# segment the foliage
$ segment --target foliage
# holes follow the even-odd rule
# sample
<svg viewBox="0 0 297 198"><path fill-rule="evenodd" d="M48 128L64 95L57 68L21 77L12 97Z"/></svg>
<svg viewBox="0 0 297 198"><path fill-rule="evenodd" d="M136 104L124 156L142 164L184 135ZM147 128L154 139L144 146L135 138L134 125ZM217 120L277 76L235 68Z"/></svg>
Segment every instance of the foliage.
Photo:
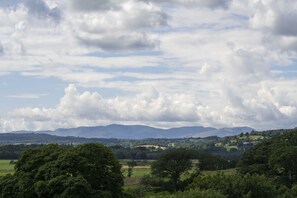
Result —
<svg viewBox="0 0 297 198"><path fill-rule="evenodd" d="M211 189L220 192L225 195L229 198L237 198L242 197L257 198L261 197L262 198L266 198L264 197L271 198L276 197L277 193L276 186L264 176L260 175L248 175L250 174L243 175L239 174L233 175L227 175L219 173L215 175L198 176L189 187L189 189L205 189L203 190Z"/></svg>
<svg viewBox="0 0 297 198"><path fill-rule="evenodd" d="M199 161L199 169L203 171L206 170L221 170L225 169L232 168L234 167L234 163L233 165L231 161L231 163L226 160L219 157L213 155L209 153L203 153L199 152L201 153L196 154L196 159L200 160Z"/></svg>
<svg viewBox="0 0 297 198"><path fill-rule="evenodd" d="M195 158L195 154L193 150L188 149L184 148L180 148L178 149L170 150L165 153L157 160L152 164L152 174L155 176L162 178L169 179L170 182L172 182L173 188L174 191L178 191L180 188L179 184L181 181L181 176L192 169L192 164L191 159Z"/></svg>
<svg viewBox="0 0 297 198"><path fill-rule="evenodd" d="M129 161L127 162L128 168L128 172L127 176L130 177L133 175L133 169L135 165L136 167L137 163L136 161Z"/></svg>
<svg viewBox="0 0 297 198"><path fill-rule="evenodd" d="M12 176L7 176L1 180L0 187L1 197L17 198L54 197L88 197L92 198L99 197L115 197L113 198L123 197L122 189L123 183L123 178L120 165L113 155L110 149L97 144L87 144L74 147L70 147L54 145L48 145L38 149L25 151L15 165L15 174Z"/></svg>
<svg viewBox="0 0 297 198"><path fill-rule="evenodd" d="M225 198L227 197L219 192L209 189L207 190L193 190L181 192L179 192L176 194L171 196L170 198L194 198L192 197L199 198Z"/></svg>
<svg viewBox="0 0 297 198"><path fill-rule="evenodd" d="M153 192L153 190L147 187L143 186L139 186L139 187L131 189L127 189L127 192L134 198L226 198L226 196L219 192L211 189L207 190L198 190L180 191L176 193L172 194L171 194L167 192Z"/></svg>
<svg viewBox="0 0 297 198"><path fill-rule="evenodd" d="M252 149L244 153L239 165L241 173L246 173L255 174L253 173L263 174L276 180L280 183L290 185L297 182L297 128L288 132L282 130L282 135L271 139L261 143L257 145Z"/></svg>

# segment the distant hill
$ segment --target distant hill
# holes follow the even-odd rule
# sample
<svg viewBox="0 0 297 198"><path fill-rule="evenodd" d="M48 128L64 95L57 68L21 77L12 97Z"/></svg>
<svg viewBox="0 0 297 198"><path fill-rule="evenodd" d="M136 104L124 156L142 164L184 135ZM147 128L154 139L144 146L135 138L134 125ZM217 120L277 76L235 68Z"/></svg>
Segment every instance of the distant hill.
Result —
<svg viewBox="0 0 297 198"><path fill-rule="evenodd" d="M51 143L62 144L78 144L89 143L93 142L94 143L98 143L110 146L115 145L119 145L122 141L118 139L112 139L94 138L72 137L71 136L65 137L58 136L54 135L37 133L0 133L0 145L15 144L47 144Z"/></svg>
<svg viewBox="0 0 297 198"><path fill-rule="evenodd" d="M17 131L12 133L22 134L26 133L49 134L59 136L69 136L91 138L106 138L129 139L134 139L157 138L178 138L197 137L201 137L216 136L221 137L237 135L243 133L254 131L254 129L247 127L242 127L226 128L218 129L210 127L197 126L187 127L183 127L167 129L163 129L146 126L140 125L120 125L112 124L114 125L103 126L87 127L83 127L64 129L59 129L52 131Z"/></svg>

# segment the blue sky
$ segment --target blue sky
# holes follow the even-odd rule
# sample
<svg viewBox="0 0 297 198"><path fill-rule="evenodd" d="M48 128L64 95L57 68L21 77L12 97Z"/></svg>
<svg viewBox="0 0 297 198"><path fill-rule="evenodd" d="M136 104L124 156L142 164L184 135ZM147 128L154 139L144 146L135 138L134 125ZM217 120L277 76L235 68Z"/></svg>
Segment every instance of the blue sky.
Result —
<svg viewBox="0 0 297 198"><path fill-rule="evenodd" d="M142 124L166 128L181 126L199 125L217 127L250 126L256 129L291 128L297 125L297 8L297 2L291 0L285 1L263 0L125 0L2 0L0 7L0 132L19 130L33 130L54 129L64 127L91 126L113 124Z"/></svg>

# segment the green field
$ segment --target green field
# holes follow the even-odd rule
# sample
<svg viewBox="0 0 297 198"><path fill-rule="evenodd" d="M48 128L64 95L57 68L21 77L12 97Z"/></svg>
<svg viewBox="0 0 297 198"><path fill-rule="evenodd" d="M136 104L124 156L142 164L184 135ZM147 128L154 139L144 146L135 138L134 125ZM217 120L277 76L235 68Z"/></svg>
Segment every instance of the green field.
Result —
<svg viewBox="0 0 297 198"><path fill-rule="evenodd" d="M127 177L128 170L127 172L128 167L125 165L122 166L123 174L125 177L124 181L125 185L125 187L130 187L137 186L140 182L141 178L145 175L151 174L150 173L150 165L142 166L135 166L133 169L133 173L131 177Z"/></svg>
<svg viewBox="0 0 297 198"><path fill-rule="evenodd" d="M12 160L0 160L0 176L3 176L9 174L13 174L14 172L14 165L10 164L10 161Z"/></svg>

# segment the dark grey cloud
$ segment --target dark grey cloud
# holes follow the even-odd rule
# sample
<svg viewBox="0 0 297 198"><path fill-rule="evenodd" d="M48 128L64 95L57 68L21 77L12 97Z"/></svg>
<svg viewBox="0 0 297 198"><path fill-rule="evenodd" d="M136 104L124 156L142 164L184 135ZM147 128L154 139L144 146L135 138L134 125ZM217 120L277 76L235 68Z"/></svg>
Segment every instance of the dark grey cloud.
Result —
<svg viewBox="0 0 297 198"><path fill-rule="evenodd" d="M157 40L150 38L147 34L143 33L118 33L114 34L110 33L112 34L102 35L92 35L86 34L78 35L77 37L82 44L99 48L106 51L122 52L123 51L136 51L151 50L157 47L159 43Z"/></svg>
<svg viewBox="0 0 297 198"><path fill-rule="evenodd" d="M120 5L121 1L113 0L68 0L68 2L72 8L78 11L92 11L103 10L118 9Z"/></svg>
<svg viewBox="0 0 297 198"><path fill-rule="evenodd" d="M271 34L279 36L297 36L297 2L292 0L282 1L277 1L274 3L267 3L266 1L260 0L261 1L254 2L249 5L254 12L251 18L251 23L254 27L263 29L270 32Z"/></svg>
<svg viewBox="0 0 297 198"><path fill-rule="evenodd" d="M277 34L289 36L297 36L297 9L296 12L292 12L280 13L276 19L274 29Z"/></svg>
<svg viewBox="0 0 297 198"><path fill-rule="evenodd" d="M0 43L0 56L4 54L4 48L1 42Z"/></svg>
<svg viewBox="0 0 297 198"><path fill-rule="evenodd" d="M204 7L212 9L223 8L227 8L230 2L230 0L143 0L143 1L159 3L169 3L178 4L186 6Z"/></svg>

